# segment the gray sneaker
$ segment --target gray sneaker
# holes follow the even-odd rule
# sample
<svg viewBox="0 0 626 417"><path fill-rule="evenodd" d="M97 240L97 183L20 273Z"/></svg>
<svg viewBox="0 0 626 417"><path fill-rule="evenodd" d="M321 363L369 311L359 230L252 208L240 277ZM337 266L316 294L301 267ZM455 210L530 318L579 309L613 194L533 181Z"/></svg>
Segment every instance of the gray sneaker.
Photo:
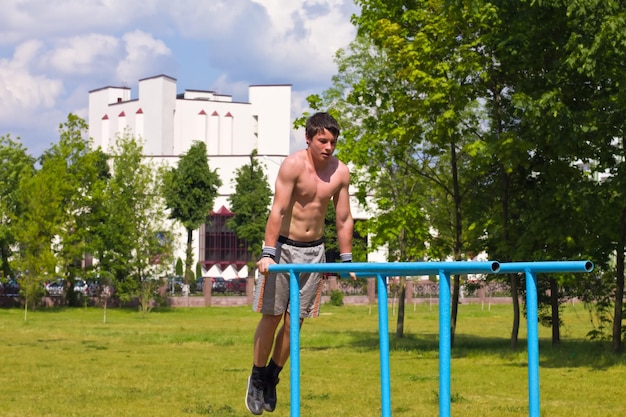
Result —
<svg viewBox="0 0 626 417"><path fill-rule="evenodd" d="M250 413L256 415L260 415L263 413L264 405L264 385L262 381L253 380L250 376L248 379L246 399L246 406Z"/></svg>
<svg viewBox="0 0 626 417"><path fill-rule="evenodd" d="M273 412L276 408L277 400L276 386L279 382L279 377L274 379L267 379L265 382L264 393L263 391L264 397L264 410L269 412Z"/></svg>

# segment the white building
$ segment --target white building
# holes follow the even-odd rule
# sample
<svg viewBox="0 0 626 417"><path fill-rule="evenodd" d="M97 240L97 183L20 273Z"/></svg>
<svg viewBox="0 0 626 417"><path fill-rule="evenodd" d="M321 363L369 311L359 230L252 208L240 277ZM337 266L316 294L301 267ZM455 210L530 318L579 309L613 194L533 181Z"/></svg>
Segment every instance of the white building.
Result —
<svg viewBox="0 0 626 417"><path fill-rule="evenodd" d="M200 140L205 141L209 157L209 167L217 171L223 184L218 193L213 210L213 221L209 231L204 225L193 235L195 261L199 261L203 266L204 275L229 278L248 275L245 249L241 248L234 235L221 232L223 223L231 214L228 208L228 197L234 190L233 181L235 169L249 163L249 156L255 148L267 168L266 172L270 185L273 189L279 165L290 152L289 148L291 127L291 85L249 85L248 102L234 102L231 96L218 94L211 91L187 90L183 93L177 93L176 79L164 75L139 80L138 98L131 98L131 89L126 87L104 87L89 92L89 136L93 138L95 147L101 146L105 152L114 146L117 135L128 129L133 136L142 139L145 156L174 167L180 156L188 151L193 141ZM181 228L179 248L176 257L184 258L184 244L187 235ZM353 214L357 219L366 217L355 201L353 205Z"/></svg>

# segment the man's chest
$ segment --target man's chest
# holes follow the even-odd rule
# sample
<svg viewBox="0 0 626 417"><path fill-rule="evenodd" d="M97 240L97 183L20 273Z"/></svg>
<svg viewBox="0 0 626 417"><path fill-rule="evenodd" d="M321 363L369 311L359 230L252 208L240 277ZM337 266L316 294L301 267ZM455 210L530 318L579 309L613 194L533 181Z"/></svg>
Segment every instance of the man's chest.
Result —
<svg viewBox="0 0 626 417"><path fill-rule="evenodd" d="M298 200L312 201L316 200L323 201L328 201L339 190L340 184L335 178L331 177L326 181L316 177L305 177L298 180L295 188L294 193Z"/></svg>

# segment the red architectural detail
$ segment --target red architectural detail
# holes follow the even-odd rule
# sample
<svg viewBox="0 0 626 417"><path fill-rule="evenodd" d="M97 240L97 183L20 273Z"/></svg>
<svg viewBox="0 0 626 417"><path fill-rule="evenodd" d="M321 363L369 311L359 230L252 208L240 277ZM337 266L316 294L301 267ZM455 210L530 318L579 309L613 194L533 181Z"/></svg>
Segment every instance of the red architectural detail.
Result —
<svg viewBox="0 0 626 417"><path fill-rule="evenodd" d="M206 269L210 269L213 265L218 265L223 270L230 265L234 265L238 269L246 265L250 258L248 250L247 242L237 237L235 233L227 228L225 224L234 215L222 205L219 210L211 213L210 218L205 225L205 234L199 238L204 240L204 254L203 264Z"/></svg>
<svg viewBox="0 0 626 417"><path fill-rule="evenodd" d="M119 117L125 117L125 113L123 110L119 115Z"/></svg>
<svg viewBox="0 0 626 417"><path fill-rule="evenodd" d="M202 110L197 114L202 115L206 115L206 112L203 110Z"/></svg>
<svg viewBox="0 0 626 417"><path fill-rule="evenodd" d="M211 214L218 215L230 215L234 214L225 207L226 206L222 206L216 211L211 211Z"/></svg>
<svg viewBox="0 0 626 417"><path fill-rule="evenodd" d="M142 108L139 108L136 113L137 114L143 114Z"/></svg>
<svg viewBox="0 0 626 417"><path fill-rule="evenodd" d="M229 111L225 116L225 117L229 117L232 118L233 117L231 113Z"/></svg>
<svg viewBox="0 0 626 417"><path fill-rule="evenodd" d="M109 119L107 114L105 114L102 118L102 120L108 120Z"/></svg>
<svg viewBox="0 0 626 417"><path fill-rule="evenodd" d="M216 112L218 111L214 111L212 114L212 116L218 116L220 115Z"/></svg>

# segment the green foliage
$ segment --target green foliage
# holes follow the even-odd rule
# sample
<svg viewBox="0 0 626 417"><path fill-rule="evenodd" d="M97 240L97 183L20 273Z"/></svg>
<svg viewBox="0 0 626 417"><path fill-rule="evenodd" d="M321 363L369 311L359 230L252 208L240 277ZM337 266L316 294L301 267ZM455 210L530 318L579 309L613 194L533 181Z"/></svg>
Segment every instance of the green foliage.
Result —
<svg viewBox="0 0 626 417"><path fill-rule="evenodd" d="M198 228L206 219L212 209L218 190L222 183L216 171L210 169L207 158L206 143L199 141L195 141L186 154L182 155L176 167L166 170L162 173L162 186L161 190L164 197L166 206L170 214L170 218L178 220L187 230L187 242L184 279L186 284L190 282L193 274L192 267L193 263L192 244L192 231Z"/></svg>
<svg viewBox="0 0 626 417"><path fill-rule="evenodd" d="M324 236L324 242L326 253L326 258L327 262L334 262L339 260L339 250L336 227L336 216L333 201L329 201L325 217ZM352 242L352 246L353 262L366 262L368 250L366 239L362 238L361 236L367 236L363 232L363 229L359 227L361 223L359 220L355 220L355 233ZM359 232L363 233L360 235Z"/></svg>
<svg viewBox="0 0 626 417"><path fill-rule="evenodd" d="M614 278L615 271L609 268L603 273L594 272L592 279L577 282L581 288L577 291L581 294L581 298L589 314L589 320L592 326L587 335L591 340L610 341L612 338L612 324L614 320L614 302L613 295L615 291L616 284ZM622 333L626 332L626 327L622 326Z"/></svg>
<svg viewBox="0 0 626 417"><path fill-rule="evenodd" d="M182 155L176 167L165 171L163 175L163 192L166 202L166 206L170 212L170 218L179 220L186 229L194 229L204 222L213 205L218 189L222 184L216 171L209 168L207 156L206 143L199 141L195 141L186 154Z"/></svg>
<svg viewBox="0 0 626 417"><path fill-rule="evenodd" d="M97 231L103 216L104 193L110 174L106 155L99 150L91 150L91 144L88 138L88 127L84 120L70 113L66 122L60 125L60 140L42 155L42 170L48 170L56 175L54 179L63 209L59 214L57 236L59 244L54 247L57 258L59 273L71 283L68 296L70 304L80 304L72 290L77 274L81 274L81 261L85 255L93 253L96 248L92 244L98 240Z"/></svg>
<svg viewBox="0 0 626 417"><path fill-rule="evenodd" d="M181 258L179 256L176 260L175 267L175 272L177 276L182 276L184 271L184 264Z"/></svg>
<svg viewBox="0 0 626 417"><path fill-rule="evenodd" d="M115 278L116 293L123 300L139 297L140 307L144 313L148 311L153 294L160 285L160 279L167 271L172 261L172 234L167 225L164 205L158 193L160 186L155 167L143 161L142 147L127 133L118 137L112 156L113 163L112 174L105 191L104 210L107 216L101 230L102 239L98 248L97 253L101 270L110 272Z"/></svg>
<svg viewBox="0 0 626 417"><path fill-rule="evenodd" d="M265 232L265 227L271 201L271 190L264 169L264 165L257 160L257 153L255 149L250 156L250 164L244 165L236 170L234 180L235 192L229 196L228 200L234 216L226 222L226 226L233 231L240 238L247 242L249 252L253 260L258 259L261 253Z"/></svg>
<svg viewBox="0 0 626 417"><path fill-rule="evenodd" d="M19 185L22 177L30 175L34 170L34 158L28 155L25 148L18 139L14 139L9 135L0 137L0 213L3 213L0 217L0 270L3 277L14 276L10 263L16 241L14 227L16 220L20 217L19 194Z"/></svg>
<svg viewBox="0 0 626 417"><path fill-rule="evenodd" d="M461 259L484 250L500 261L592 258L597 265L606 265L616 253L616 299L623 299L626 222L621 221L626 210L624 164L626 153L623 124L626 102L619 86L625 84L623 67L626 61L626 15L621 1L458 2L359 0L361 12L353 18L358 34L352 45L336 54L338 73L333 79L333 87L320 96L309 97L311 108L332 108L340 113L345 142L340 144L339 156L356 165L360 202L371 202L376 216L361 226L376 247L385 244L390 250L390 259L409 260L426 254L433 259ZM614 349L620 350L621 303L615 302ZM559 291L574 289L571 275L558 278ZM613 175L601 185L595 180L605 169ZM401 243L411 233L408 246ZM418 246L427 241L427 250Z"/></svg>
<svg viewBox="0 0 626 417"><path fill-rule="evenodd" d="M330 304L334 306L343 306L343 301L344 295L342 291L338 290L332 290L330 296Z"/></svg>
<svg viewBox="0 0 626 417"><path fill-rule="evenodd" d="M195 275L196 279L202 277L202 266L200 262L197 262L196 265L195 271ZM195 289L195 285L193 285L191 286L192 290Z"/></svg>
<svg viewBox="0 0 626 417"><path fill-rule="evenodd" d="M21 208L20 215L15 221L15 237L19 245L19 251L15 254L17 268L20 272L17 280L22 288L25 302L25 319L29 305L34 306L36 301L41 294L42 283L54 275L56 263L56 259L53 250L53 241L59 230L59 226L62 210L58 179L54 171L45 167L29 176L23 176L20 181L18 203Z"/></svg>

